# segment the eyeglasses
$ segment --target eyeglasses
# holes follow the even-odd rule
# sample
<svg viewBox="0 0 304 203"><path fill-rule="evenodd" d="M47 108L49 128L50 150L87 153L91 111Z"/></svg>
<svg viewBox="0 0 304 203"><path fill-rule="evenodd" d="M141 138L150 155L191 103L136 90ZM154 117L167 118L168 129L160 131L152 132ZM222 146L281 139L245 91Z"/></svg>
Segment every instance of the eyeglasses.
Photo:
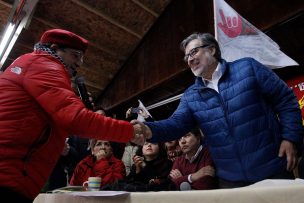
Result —
<svg viewBox="0 0 304 203"><path fill-rule="evenodd" d="M77 60L78 60L82 62L83 62L83 52L82 51L69 48L66 48L62 50L70 52Z"/></svg>
<svg viewBox="0 0 304 203"><path fill-rule="evenodd" d="M201 48L205 48L211 46L207 44L204 45L202 45L194 48L189 51L189 53L184 56L184 61L187 62L188 62L189 57L191 56L193 58L198 52L200 47Z"/></svg>

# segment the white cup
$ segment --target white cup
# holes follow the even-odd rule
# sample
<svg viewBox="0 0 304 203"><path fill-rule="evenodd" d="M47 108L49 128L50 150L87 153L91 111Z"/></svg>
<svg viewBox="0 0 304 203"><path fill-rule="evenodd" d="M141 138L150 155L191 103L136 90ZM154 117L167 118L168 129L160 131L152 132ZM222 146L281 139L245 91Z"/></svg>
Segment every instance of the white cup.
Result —
<svg viewBox="0 0 304 203"><path fill-rule="evenodd" d="M86 190L93 191L99 191L100 189L101 181L101 177L89 177L87 182L86 180L83 184L84 187L86 187Z"/></svg>

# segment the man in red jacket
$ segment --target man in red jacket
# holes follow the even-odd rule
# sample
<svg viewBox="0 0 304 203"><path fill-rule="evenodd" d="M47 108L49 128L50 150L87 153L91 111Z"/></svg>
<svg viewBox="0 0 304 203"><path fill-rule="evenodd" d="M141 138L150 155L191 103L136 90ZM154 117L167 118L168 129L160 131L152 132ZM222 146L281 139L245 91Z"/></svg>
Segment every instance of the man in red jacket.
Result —
<svg viewBox="0 0 304 203"><path fill-rule="evenodd" d="M71 87L70 78L83 61L83 57L88 45L88 41L81 37L69 31L58 29L45 31L41 38L40 42L36 44L33 52L23 55L14 61L0 76L0 183L0 196L9 198L11 202L31 202L36 197L47 180L63 149L67 137L72 134L87 138L92 138L120 142L132 141L141 145L144 140L140 131L127 122L113 119L97 114L87 109Z"/></svg>

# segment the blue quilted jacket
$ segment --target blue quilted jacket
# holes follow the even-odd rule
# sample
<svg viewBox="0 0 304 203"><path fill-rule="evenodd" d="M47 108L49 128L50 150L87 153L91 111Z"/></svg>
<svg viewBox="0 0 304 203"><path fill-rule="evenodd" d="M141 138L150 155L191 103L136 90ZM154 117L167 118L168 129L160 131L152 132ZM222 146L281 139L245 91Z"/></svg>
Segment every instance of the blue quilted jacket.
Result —
<svg viewBox="0 0 304 203"><path fill-rule="evenodd" d="M286 158L279 158L278 154L281 141L285 139L297 144L301 144L302 136L301 113L296 98L291 90L273 71L251 58L245 58L232 62L221 61L223 74L219 81L219 93L212 89L205 86L201 78L197 78L195 83L187 89L181 99L179 106L170 118L155 122L147 122L146 124L151 128L153 135L152 141L164 141L177 139L191 130L194 126L199 125L205 137L205 142L209 148L217 168L217 175L221 178L230 181L241 181L256 182L262 180L275 174L286 168Z"/></svg>

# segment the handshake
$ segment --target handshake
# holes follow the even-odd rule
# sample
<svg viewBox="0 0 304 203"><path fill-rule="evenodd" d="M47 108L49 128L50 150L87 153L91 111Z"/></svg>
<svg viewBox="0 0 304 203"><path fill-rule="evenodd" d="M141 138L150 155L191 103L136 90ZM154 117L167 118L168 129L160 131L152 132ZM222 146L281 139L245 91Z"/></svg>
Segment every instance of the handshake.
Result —
<svg viewBox="0 0 304 203"><path fill-rule="evenodd" d="M150 128L143 123L137 120L133 120L132 119L131 124L133 124L134 132L133 138L130 141L134 143L135 144L143 146L146 140L146 139L150 139L152 137L152 133Z"/></svg>

